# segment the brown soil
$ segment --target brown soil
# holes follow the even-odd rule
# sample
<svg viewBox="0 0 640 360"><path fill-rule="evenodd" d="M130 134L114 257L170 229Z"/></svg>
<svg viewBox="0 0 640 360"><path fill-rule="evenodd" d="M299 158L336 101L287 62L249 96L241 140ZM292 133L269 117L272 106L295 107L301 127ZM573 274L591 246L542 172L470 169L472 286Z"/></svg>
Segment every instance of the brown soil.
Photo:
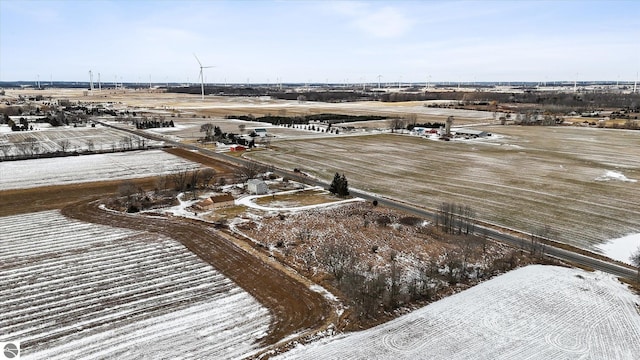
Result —
<svg viewBox="0 0 640 360"><path fill-rule="evenodd" d="M195 162L202 164L215 170L218 175L225 174L229 175L234 173L235 169L233 165L225 163L207 156L200 153L188 150L181 148L166 148L165 151L176 156Z"/></svg>
<svg viewBox="0 0 640 360"><path fill-rule="evenodd" d="M0 216L7 216L47 210L58 209L81 200L94 198L98 196L103 197L116 193L118 188L124 180L111 180L108 181L62 185L58 185L35 188L20 189L0 191ZM127 180L147 189L153 188L156 179L155 177L132 179Z"/></svg>
<svg viewBox="0 0 640 360"><path fill-rule="evenodd" d="M105 198L116 193L123 180L106 181L0 191L0 216L6 216L61 208L63 215L83 221L162 234L182 243L195 254L218 270L254 297L272 313L273 319L269 333L261 342L266 346L272 345L293 334L304 335L324 327L331 318L331 307L328 302L321 294L311 291L305 281L276 263L271 264L254 251L248 251L234 243L237 239L213 230L210 224L198 221L173 218L162 219L107 212L99 209L97 198ZM232 166L212 159L200 154L181 149L167 149L171 153L216 169L218 175L229 175L234 171ZM153 189L157 178L126 179L146 189Z"/></svg>
<svg viewBox="0 0 640 360"><path fill-rule="evenodd" d="M155 188L157 177L142 178L113 180L85 183L79 183L63 185L55 185L35 188L17 189L0 191L0 216L6 216L46 210L58 209L81 200L99 197L106 197L116 193L118 188L124 181L132 182L146 190ZM175 155L199 163L216 170L218 176L230 176L234 171L232 165L227 164L198 153L178 148L171 148L164 151Z"/></svg>

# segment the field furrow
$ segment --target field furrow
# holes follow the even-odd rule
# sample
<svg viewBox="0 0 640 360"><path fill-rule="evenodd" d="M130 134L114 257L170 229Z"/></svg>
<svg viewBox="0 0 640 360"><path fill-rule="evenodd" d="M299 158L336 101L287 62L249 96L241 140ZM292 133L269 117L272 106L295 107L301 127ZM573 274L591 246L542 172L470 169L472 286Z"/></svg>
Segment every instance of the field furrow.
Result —
<svg viewBox="0 0 640 360"><path fill-rule="evenodd" d="M547 266L533 265L510 272L369 330L339 336L334 339L301 347L277 357L279 359L353 359L376 358L411 359L417 358L462 359L488 358L501 359L635 359L640 351L640 317L636 309L637 296L611 276L596 272Z"/></svg>
<svg viewBox="0 0 640 360"><path fill-rule="evenodd" d="M529 232L548 225L559 241L593 250L595 245L610 239L640 231L640 152L629 153L629 149L640 148L640 133L631 131L616 131L573 128L528 128L507 126L487 128L499 135L492 139L465 141L435 141L414 137L395 135L358 136L324 139L286 140L278 142L271 151L253 152L247 155L251 158L285 168L298 168L329 182L335 172L344 173L353 187L400 199L427 208L436 208L443 202L461 203L474 209L479 219ZM611 178L605 177L612 172L618 177Z"/></svg>
<svg viewBox="0 0 640 360"><path fill-rule="evenodd" d="M68 354L48 352L62 346L71 352L99 357L105 352L117 354L123 350L128 353L140 343L159 348L163 348L179 328L190 332L189 337L182 337L183 346L196 347L200 341L207 357L228 358L223 349L237 344L236 353L247 354L260 348L258 340L265 336L271 322L268 311L231 281L179 243L159 234L82 222L65 218L57 210L37 213L0 217L0 226L9 225L11 232L0 238L0 339L20 339L24 357L48 357L68 358ZM244 332L228 331L218 339L223 345L220 349L207 345L207 339L192 335L202 333L210 337L213 331L237 328ZM94 337L110 339L111 343L87 341ZM187 320L173 314L185 314ZM203 313L195 312L191 308L201 309ZM219 321L214 327L210 321Z"/></svg>

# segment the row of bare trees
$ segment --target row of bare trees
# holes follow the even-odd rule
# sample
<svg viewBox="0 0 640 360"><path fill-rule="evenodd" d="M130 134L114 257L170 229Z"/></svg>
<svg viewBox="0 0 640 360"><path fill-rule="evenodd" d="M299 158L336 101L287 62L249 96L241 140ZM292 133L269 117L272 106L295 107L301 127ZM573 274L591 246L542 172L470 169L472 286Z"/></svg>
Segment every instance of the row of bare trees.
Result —
<svg viewBox="0 0 640 360"><path fill-rule="evenodd" d="M43 148L39 140L34 137L26 137L23 141L12 143L8 143L0 144L0 156L5 159L10 158L25 158L40 157L47 154L55 156L71 152L93 152L97 149L93 139L88 139L84 140L85 150L80 149L84 146L73 145L69 139L61 139L54 142L58 148L54 150ZM130 135L122 137L120 140L111 142L111 151L123 151L141 149L146 149L148 146L148 138Z"/></svg>
<svg viewBox="0 0 640 360"><path fill-rule="evenodd" d="M473 283L512 269L519 265L521 261L517 249L498 254L488 252L488 239L484 236L464 236L448 234L444 235L450 244L445 254L438 259L432 258L424 259L412 264L412 270L405 270L396 252L391 252L385 260L386 266L373 268L361 266L359 254L356 248L345 242L331 242L317 252L317 260L331 276L335 285L345 296L360 319L375 319L382 311L391 311L405 304L417 301L430 301L436 299L441 290L448 286L453 286L459 283Z"/></svg>
<svg viewBox="0 0 640 360"><path fill-rule="evenodd" d="M475 212L470 207L466 205L444 202L443 202L438 209L436 216L436 226L439 226L445 233L454 234L466 234L464 235L472 234L475 230Z"/></svg>
<svg viewBox="0 0 640 360"><path fill-rule="evenodd" d="M168 175L168 179L173 186L174 190L181 192L190 191L196 196L196 190L209 188L214 182L216 175L216 171L211 168L205 168L203 169L198 169L189 171L185 170ZM169 186L169 184L165 184L165 186Z"/></svg>

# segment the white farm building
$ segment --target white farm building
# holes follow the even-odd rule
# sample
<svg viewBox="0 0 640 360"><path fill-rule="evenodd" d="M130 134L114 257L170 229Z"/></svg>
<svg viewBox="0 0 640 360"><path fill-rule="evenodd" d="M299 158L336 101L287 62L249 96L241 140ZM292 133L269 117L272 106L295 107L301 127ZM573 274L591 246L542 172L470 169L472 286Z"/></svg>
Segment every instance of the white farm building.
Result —
<svg viewBox="0 0 640 360"><path fill-rule="evenodd" d="M247 189L251 194L260 195L265 194L268 192L268 188L267 184L263 181L258 179L249 179L247 185Z"/></svg>
<svg viewBox="0 0 640 360"><path fill-rule="evenodd" d="M491 133L485 131L468 129L452 129L452 131L456 136L460 136L470 138L475 138L491 136Z"/></svg>

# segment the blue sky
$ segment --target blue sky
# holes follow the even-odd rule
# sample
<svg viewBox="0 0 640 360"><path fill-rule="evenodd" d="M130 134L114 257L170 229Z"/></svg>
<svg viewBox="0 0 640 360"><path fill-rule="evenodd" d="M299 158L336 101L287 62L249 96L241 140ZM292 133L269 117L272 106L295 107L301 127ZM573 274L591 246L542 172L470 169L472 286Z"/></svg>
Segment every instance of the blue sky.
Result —
<svg viewBox="0 0 640 360"><path fill-rule="evenodd" d="M38 75L43 82L50 80L88 81L88 70L101 74L102 81L149 82L197 82L199 69L193 53L205 64L217 67L204 70L207 82L227 83L261 82L376 82L379 74L383 82L474 81L634 80L640 68L640 1L276 1L32 1L0 0L0 81L35 80Z"/></svg>

